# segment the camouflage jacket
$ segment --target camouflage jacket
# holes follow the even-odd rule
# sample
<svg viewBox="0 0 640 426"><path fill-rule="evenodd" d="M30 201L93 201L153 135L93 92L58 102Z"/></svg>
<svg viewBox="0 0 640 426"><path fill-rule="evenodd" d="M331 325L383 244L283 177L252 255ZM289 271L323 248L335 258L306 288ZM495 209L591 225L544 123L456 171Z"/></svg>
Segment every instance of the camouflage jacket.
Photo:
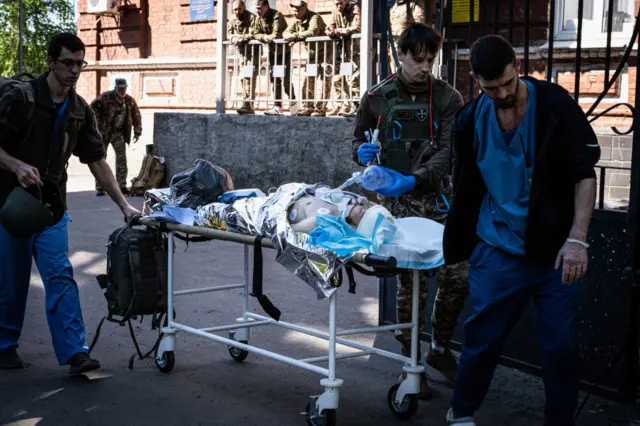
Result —
<svg viewBox="0 0 640 426"><path fill-rule="evenodd" d="M267 41L272 41L278 39L282 39L284 30L286 29L287 23L283 15L278 11L274 9L270 9L265 15L264 17L256 16L252 30L253 37L263 42L265 37ZM286 52L290 51L289 45L285 43L286 44L278 44L276 49L273 49L273 45L268 48L272 53L276 52L281 55L283 47Z"/></svg>
<svg viewBox="0 0 640 426"><path fill-rule="evenodd" d="M139 137L142 132L142 123L140 111L135 100L129 95L125 95L125 100L124 104L120 103L117 98L116 92L112 90L101 94L91 103L91 107L95 113L98 129L107 142L115 129L115 122L119 111L122 106L126 108L124 124L123 130L126 143L130 143L131 139L131 129L133 126L134 137Z"/></svg>
<svg viewBox="0 0 640 426"><path fill-rule="evenodd" d="M302 41L310 37L314 37L325 36L326 24L320 15L309 10L305 18L302 20L295 18L287 27L283 35L285 39L292 37L297 41ZM317 52L318 62L323 62L324 58L323 57L325 50L325 42L312 42L307 45L307 48L311 62L315 64L315 57ZM328 55L331 51L330 49L327 53Z"/></svg>
<svg viewBox="0 0 640 426"><path fill-rule="evenodd" d="M253 35L252 31L256 17L256 15L252 13L245 9L239 20L236 16L232 22L230 29L230 41L236 43L244 42L249 41L253 39Z"/></svg>
<svg viewBox="0 0 640 426"><path fill-rule="evenodd" d="M440 118L438 125L439 131L439 142L437 147L429 147L429 143L424 145L425 150L420 152L416 157L411 171L416 179L416 187L413 196L437 191L443 178L450 173L452 149L453 124L456 113L463 105L463 99L459 92L442 80L435 79L433 84L440 87L439 91L441 99L433 102L434 107L438 108L437 114ZM387 106L391 99L381 95L385 86L395 85L397 96L407 97L410 93L407 88L398 78L396 73L372 88L363 95L357 114L352 145L352 156L354 161L360 165L357 152L361 144L366 143L364 131L370 129L375 129L379 117L382 117L378 139L384 145L388 128L385 129L385 115L387 111ZM416 95L414 102L418 102L422 97L428 101L428 95L421 93ZM384 166L384 149L381 153L381 158Z"/></svg>
<svg viewBox="0 0 640 426"><path fill-rule="evenodd" d="M412 23L426 23L425 15L421 1L411 0L398 0L396 4L390 9L390 23L393 35L398 36ZM410 12L410 16L407 15L407 1L410 2L409 10Z"/></svg>
<svg viewBox="0 0 640 426"><path fill-rule="evenodd" d="M359 6L353 3L349 3L345 9L344 12L334 11L332 18L332 22L329 26L330 29L336 30L336 35L344 37L353 34L359 34L361 31L361 15ZM359 55L360 40L356 40L352 41L348 39L344 41L345 51L343 55L348 60L352 60ZM352 45L353 47L353 52L352 54L354 58L350 58Z"/></svg>

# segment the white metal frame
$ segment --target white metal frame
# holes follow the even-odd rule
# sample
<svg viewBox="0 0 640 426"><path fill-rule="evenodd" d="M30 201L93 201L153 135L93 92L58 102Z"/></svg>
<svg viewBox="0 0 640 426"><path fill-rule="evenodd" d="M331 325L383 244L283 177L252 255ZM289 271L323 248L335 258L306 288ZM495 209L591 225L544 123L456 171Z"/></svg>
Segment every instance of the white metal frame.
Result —
<svg viewBox="0 0 640 426"><path fill-rule="evenodd" d="M321 413L325 410L336 410L339 406L339 388L344 382L336 376L336 360L369 355L377 355L405 363L403 367L406 377L396 391L395 404L400 405L406 396L418 394L420 390L420 374L426 369L418 363L419 332L418 328L419 314L419 278L418 271L413 271L412 306L412 323L338 330L336 326L338 291L331 294L329 302L329 334L324 333L250 312L249 265L249 249L248 244L252 244L253 237L235 233L188 226L167 224L168 246L168 326L161 329L163 335L156 354L156 362L162 363L164 352L174 352L176 345L176 334L180 331L279 361L300 368L320 374L324 378L319 382L325 391L315 400L317 413ZM244 283L239 284L183 290L175 290L174 285L174 235L172 229L188 229L190 235L202 235L216 239L239 242L244 244ZM236 323L199 329L177 322L173 316L174 298L178 296L236 289L243 288L243 313ZM251 327L273 325L328 341L328 355L313 358L297 359L249 344ZM365 345L339 337L408 328L411 328L411 358L377 348ZM355 353L337 354L336 344L358 349ZM230 330L235 330L232 339L220 336L213 333ZM269 248L275 248L269 240L262 240L262 246ZM328 369L313 364L328 360ZM141 219L142 223L147 225L156 223L147 219Z"/></svg>

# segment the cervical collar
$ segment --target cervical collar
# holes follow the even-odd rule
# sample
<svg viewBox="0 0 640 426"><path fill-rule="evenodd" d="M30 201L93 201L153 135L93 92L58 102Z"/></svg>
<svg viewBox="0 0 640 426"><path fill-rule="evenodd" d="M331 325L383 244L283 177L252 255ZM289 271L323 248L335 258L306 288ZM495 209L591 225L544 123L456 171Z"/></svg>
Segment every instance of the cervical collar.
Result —
<svg viewBox="0 0 640 426"><path fill-rule="evenodd" d="M378 219L378 215L381 214L386 218L392 223L394 223L394 218L390 212L387 209L380 205L376 205L367 210L359 224L356 231L360 234L366 238L372 238L373 236L374 229Z"/></svg>

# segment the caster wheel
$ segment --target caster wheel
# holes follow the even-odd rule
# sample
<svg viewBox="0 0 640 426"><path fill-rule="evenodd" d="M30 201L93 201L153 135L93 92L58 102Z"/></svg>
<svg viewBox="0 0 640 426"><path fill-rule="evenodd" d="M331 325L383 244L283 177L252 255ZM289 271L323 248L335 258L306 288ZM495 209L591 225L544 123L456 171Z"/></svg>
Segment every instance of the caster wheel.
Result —
<svg viewBox="0 0 640 426"><path fill-rule="evenodd" d="M233 359L239 362L242 362L248 357L249 353L248 351L244 350L231 346L228 347L229 353ZM236 340L235 339L235 332L230 332L230 339ZM248 344L247 343L249 342L245 341L241 341L240 343Z"/></svg>
<svg viewBox="0 0 640 426"><path fill-rule="evenodd" d="M337 411L333 409L324 410L321 414L316 412L315 401L313 401L314 405L312 406L312 401L308 401L306 409L306 421L308 426L337 426Z"/></svg>
<svg viewBox="0 0 640 426"><path fill-rule="evenodd" d="M410 418L416 414L418 407L418 399L416 394L407 394L404 398L402 402L398 405L395 401L396 394L400 385L400 382L391 387L388 393L387 399L389 408L394 415L401 419L406 419Z"/></svg>
<svg viewBox="0 0 640 426"><path fill-rule="evenodd" d="M174 352L170 351L168 352L164 352L161 359L155 358L155 362L157 367L160 371L164 373L168 373L172 371L175 365L175 357Z"/></svg>

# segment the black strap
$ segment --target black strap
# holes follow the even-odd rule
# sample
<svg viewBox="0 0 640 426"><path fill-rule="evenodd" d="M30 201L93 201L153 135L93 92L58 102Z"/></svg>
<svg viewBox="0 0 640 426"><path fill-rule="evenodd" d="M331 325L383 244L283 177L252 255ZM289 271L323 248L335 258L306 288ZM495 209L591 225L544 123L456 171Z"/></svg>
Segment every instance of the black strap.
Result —
<svg viewBox="0 0 640 426"><path fill-rule="evenodd" d="M256 297L262 308L269 316L278 321L281 315L281 311L273 305L266 295L263 294L263 261L261 241L263 237L261 236L257 236L254 242L254 252L253 275L253 286L251 296Z"/></svg>
<svg viewBox="0 0 640 426"><path fill-rule="evenodd" d="M146 359L152 355L157 349L163 336L161 332L159 333L158 337L153 346L147 353L143 355L141 351L138 343L130 320L127 320L129 331L137 352L130 357L128 365L128 369L132 370L135 359L137 355L140 360ZM165 327L168 323L168 317L165 317ZM160 324L162 321L161 317L166 315L166 313L163 313L160 318Z"/></svg>
<svg viewBox="0 0 640 426"><path fill-rule="evenodd" d="M349 283L349 287L348 292L352 294L356 294L356 283L352 267L350 266L345 266L345 269L348 277Z"/></svg>
<svg viewBox="0 0 640 426"><path fill-rule="evenodd" d="M100 335L100 331L102 326L104 322L107 317L103 317L98 326L96 330L96 332L91 344L88 350L89 355L90 354L95 346L97 342Z"/></svg>

